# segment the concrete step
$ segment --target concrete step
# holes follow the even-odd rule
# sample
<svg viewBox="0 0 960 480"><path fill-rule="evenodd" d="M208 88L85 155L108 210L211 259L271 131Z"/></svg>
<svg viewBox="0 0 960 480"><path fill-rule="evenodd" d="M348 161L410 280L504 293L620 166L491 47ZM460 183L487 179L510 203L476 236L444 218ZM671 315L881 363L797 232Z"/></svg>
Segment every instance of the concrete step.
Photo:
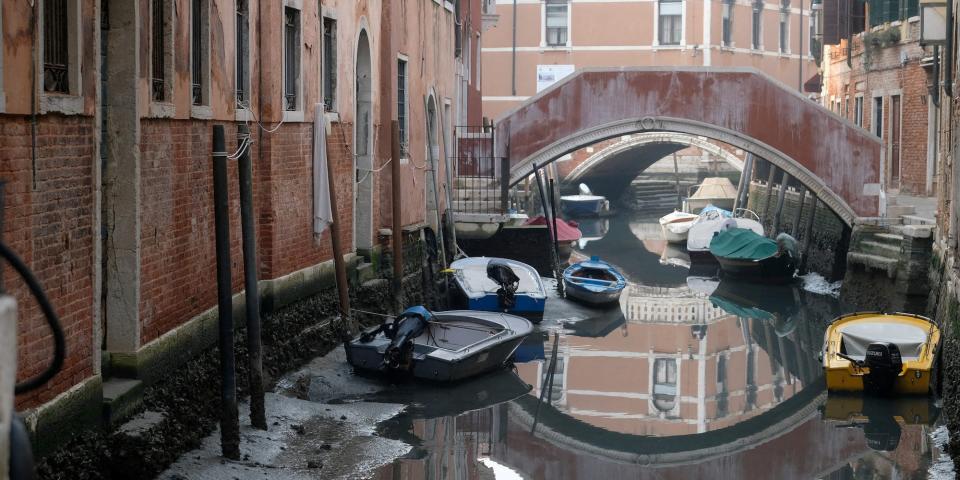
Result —
<svg viewBox="0 0 960 480"><path fill-rule="evenodd" d="M886 273L889 278L894 278L898 266L899 260L866 253L854 252L848 252L847 257L848 264L853 265L859 265L867 269L882 271Z"/></svg>
<svg viewBox="0 0 960 480"><path fill-rule="evenodd" d="M488 177L478 177L463 176L455 178L455 184L457 188L497 188L499 185L499 179Z"/></svg>
<svg viewBox="0 0 960 480"><path fill-rule="evenodd" d="M859 250L864 253L882 256L891 258L898 259L900 254L901 249L899 244L891 244L872 241L862 241L859 246Z"/></svg>
<svg viewBox="0 0 960 480"><path fill-rule="evenodd" d="M103 414L107 424L112 426L127 421L141 405L144 386L142 381L136 379L112 378L103 382Z"/></svg>
<svg viewBox="0 0 960 480"><path fill-rule="evenodd" d="M918 238L929 238L933 235L934 225L901 225L892 228L906 237L910 237L911 239Z"/></svg>
<svg viewBox="0 0 960 480"><path fill-rule="evenodd" d="M885 241L891 244L895 243L898 244L902 242L904 238L903 235L891 233L876 233L872 235L876 239Z"/></svg>
<svg viewBox="0 0 960 480"><path fill-rule="evenodd" d="M494 189L456 188L454 198L459 200L482 199L491 199L495 198L499 200L501 193L500 189Z"/></svg>
<svg viewBox="0 0 960 480"><path fill-rule="evenodd" d="M929 225L934 226L936 223L935 219L913 215L903 215L902 217L904 225Z"/></svg>
<svg viewBox="0 0 960 480"><path fill-rule="evenodd" d="M357 276L360 284L362 284L370 280L377 278L377 273L372 263L367 263L365 262L360 264L357 268Z"/></svg>
<svg viewBox="0 0 960 480"><path fill-rule="evenodd" d="M907 215L911 215L915 213L915 207L908 205L887 205L887 217L899 217Z"/></svg>

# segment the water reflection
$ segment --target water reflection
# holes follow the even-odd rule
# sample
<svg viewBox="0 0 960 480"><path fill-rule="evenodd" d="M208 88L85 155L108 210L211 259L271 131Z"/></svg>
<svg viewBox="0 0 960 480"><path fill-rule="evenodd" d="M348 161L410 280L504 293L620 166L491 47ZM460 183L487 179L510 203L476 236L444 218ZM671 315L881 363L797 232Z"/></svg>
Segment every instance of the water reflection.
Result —
<svg viewBox="0 0 960 480"><path fill-rule="evenodd" d="M845 309L836 298L809 293L794 285L770 287L720 280L715 266L690 265L689 269L671 260L683 256L650 236L652 219L613 217L604 236L579 249L574 255L599 255L624 270L630 280L617 309L595 311L553 297L547 303L547 321L519 349L515 376L530 392L509 400L490 395L484 408L470 403L471 412L455 416L413 419L410 429L423 444L412 455L378 471L378 478L492 478L492 469L538 479L616 478L667 479L720 478L836 479L925 477L931 456L929 433L939 410L925 398L893 401L827 396L817 355L827 323ZM557 357L551 354L557 337Z"/></svg>

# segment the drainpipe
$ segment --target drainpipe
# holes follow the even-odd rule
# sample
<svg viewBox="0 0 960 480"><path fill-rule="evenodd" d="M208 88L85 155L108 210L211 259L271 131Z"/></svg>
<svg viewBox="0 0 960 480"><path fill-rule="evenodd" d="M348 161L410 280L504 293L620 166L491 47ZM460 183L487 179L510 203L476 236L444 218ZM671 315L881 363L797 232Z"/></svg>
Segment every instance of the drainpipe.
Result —
<svg viewBox="0 0 960 480"><path fill-rule="evenodd" d="M951 97L953 96L952 90L953 76L953 0L948 0L946 7L946 14L948 27L946 33L946 40L944 48L944 56L949 63L949 68L944 69L944 81L943 86L946 96Z"/></svg>
<svg viewBox="0 0 960 480"><path fill-rule="evenodd" d="M516 38L517 30L517 0L513 0L512 21L512 63L511 86L511 95L516 97L516 54L517 42Z"/></svg>
<svg viewBox="0 0 960 480"><path fill-rule="evenodd" d="M799 16L799 25L800 29L799 36L800 39L798 73L798 91L803 93L803 78L804 48L804 35L803 22L804 0L801 1Z"/></svg>

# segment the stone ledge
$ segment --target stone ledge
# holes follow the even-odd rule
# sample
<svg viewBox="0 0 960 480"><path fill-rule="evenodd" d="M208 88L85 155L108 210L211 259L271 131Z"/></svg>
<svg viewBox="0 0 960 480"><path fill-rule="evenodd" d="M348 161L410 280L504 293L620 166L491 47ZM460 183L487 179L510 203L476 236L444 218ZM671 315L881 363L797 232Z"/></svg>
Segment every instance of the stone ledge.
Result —
<svg viewBox="0 0 960 480"><path fill-rule="evenodd" d="M46 403L25 413L24 419L30 434L35 457L38 458L54 451L72 438L76 434L92 429L102 429L101 412L103 399L102 380L99 375L95 375Z"/></svg>

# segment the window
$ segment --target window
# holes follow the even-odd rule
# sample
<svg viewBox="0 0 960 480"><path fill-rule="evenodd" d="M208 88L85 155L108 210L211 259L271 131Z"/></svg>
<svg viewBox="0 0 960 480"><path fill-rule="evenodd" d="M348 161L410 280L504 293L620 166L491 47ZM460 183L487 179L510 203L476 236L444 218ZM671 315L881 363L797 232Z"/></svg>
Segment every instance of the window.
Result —
<svg viewBox="0 0 960 480"><path fill-rule="evenodd" d="M762 1L754 1L752 8L752 34L751 49L758 50L762 48L762 34L761 30L762 14L764 6Z"/></svg>
<svg viewBox="0 0 960 480"><path fill-rule="evenodd" d="M661 358L655 360L654 365L654 381L653 402L657 409L664 412L668 412L674 409L676 405L677 393L677 363L675 359Z"/></svg>
<svg viewBox="0 0 960 480"><path fill-rule="evenodd" d="M846 96L844 100L844 106L843 117L849 119L850 113L850 97Z"/></svg>
<svg viewBox="0 0 960 480"><path fill-rule="evenodd" d="M208 101L207 83L208 65L208 44L207 37L209 29L207 0L192 0L191 11L191 49L192 105L206 105Z"/></svg>
<svg viewBox="0 0 960 480"><path fill-rule="evenodd" d="M546 0L545 7L545 30L546 44L549 46L567 46L568 34L569 8L567 0Z"/></svg>
<svg viewBox="0 0 960 480"><path fill-rule="evenodd" d="M779 52L783 54L789 53L789 2L786 1L782 4L779 16Z"/></svg>
<svg viewBox="0 0 960 480"><path fill-rule="evenodd" d="M249 99L249 19L248 0L236 0L236 100L238 104L244 105L248 105Z"/></svg>
<svg viewBox="0 0 960 480"><path fill-rule="evenodd" d="M863 98L864 97L860 96L855 97L854 110L854 123L858 126L863 127Z"/></svg>
<svg viewBox="0 0 960 480"><path fill-rule="evenodd" d="M401 153L401 157L405 158L408 157L409 140L408 135L408 110L407 61L403 59L398 59L397 72L398 124Z"/></svg>
<svg viewBox="0 0 960 480"><path fill-rule="evenodd" d="M324 106L326 111L333 111L336 106L337 70L337 47L336 43L337 33L336 20L324 17L323 22L323 56L322 60L323 66L322 70L323 80L323 96Z"/></svg>
<svg viewBox="0 0 960 480"><path fill-rule="evenodd" d="M681 43L682 29L682 1L678 0L659 0L658 23L658 45L678 45Z"/></svg>
<svg viewBox="0 0 960 480"><path fill-rule="evenodd" d="M284 7L284 111L299 111L300 60L300 11L290 7Z"/></svg>
<svg viewBox="0 0 960 480"><path fill-rule="evenodd" d="M71 45L70 39L71 31L69 17L68 0L43 0L43 88L45 92L60 93L71 93L70 77L72 72L70 67Z"/></svg>
<svg viewBox="0 0 960 480"><path fill-rule="evenodd" d="M169 0L151 0L150 38L151 58L151 97L153 101L158 102L170 101L172 82L169 81L168 66L171 60L167 58L170 53L168 40L171 36L169 19L170 7Z"/></svg>
<svg viewBox="0 0 960 480"><path fill-rule="evenodd" d="M873 118L872 127L874 134L878 137L883 138L883 97L874 97L873 112Z"/></svg>
<svg viewBox="0 0 960 480"><path fill-rule="evenodd" d="M722 37L721 42L723 47L728 47L732 46L732 26L733 0L724 0L722 4Z"/></svg>

